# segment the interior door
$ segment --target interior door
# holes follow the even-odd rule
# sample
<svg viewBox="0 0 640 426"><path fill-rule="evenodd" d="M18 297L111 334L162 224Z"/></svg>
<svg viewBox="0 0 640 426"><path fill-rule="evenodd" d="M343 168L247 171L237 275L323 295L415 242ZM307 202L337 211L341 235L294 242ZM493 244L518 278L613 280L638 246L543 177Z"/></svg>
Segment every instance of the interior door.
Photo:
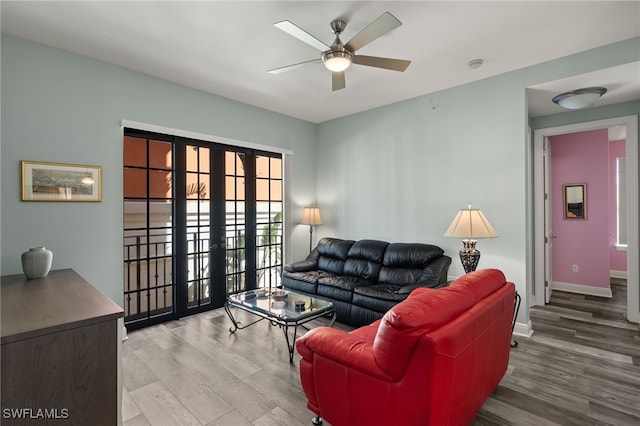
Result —
<svg viewBox="0 0 640 426"><path fill-rule="evenodd" d="M544 201L545 245L544 277L545 281L545 304L550 302L553 289L551 284L552 282L552 250L554 237L552 227L552 211L551 184L552 180L551 171L551 153L549 139L545 136L543 151L544 159L543 163L544 171L544 193L545 191Z"/></svg>

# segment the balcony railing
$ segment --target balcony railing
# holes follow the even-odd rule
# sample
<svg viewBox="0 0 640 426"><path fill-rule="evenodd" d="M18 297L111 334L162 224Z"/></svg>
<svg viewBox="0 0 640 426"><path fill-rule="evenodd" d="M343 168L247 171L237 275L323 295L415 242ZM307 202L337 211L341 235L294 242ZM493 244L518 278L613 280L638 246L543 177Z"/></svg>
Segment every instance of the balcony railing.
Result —
<svg viewBox="0 0 640 426"><path fill-rule="evenodd" d="M156 228L157 235L152 235L149 242L146 235L126 235L124 241L124 273L125 323L169 313L173 310L174 300L174 264L172 236L166 232L171 228ZM189 307L209 302L211 278L209 253L210 241L207 234L189 233L188 238L188 247L191 252L187 257L188 273L187 282ZM269 235L265 232L258 237L256 279L258 287L273 288L280 286L282 267L281 258L282 238L279 226L266 227ZM226 237L226 264L225 277L227 294L246 291L246 244L244 230L236 230ZM135 229L128 233L136 233Z"/></svg>

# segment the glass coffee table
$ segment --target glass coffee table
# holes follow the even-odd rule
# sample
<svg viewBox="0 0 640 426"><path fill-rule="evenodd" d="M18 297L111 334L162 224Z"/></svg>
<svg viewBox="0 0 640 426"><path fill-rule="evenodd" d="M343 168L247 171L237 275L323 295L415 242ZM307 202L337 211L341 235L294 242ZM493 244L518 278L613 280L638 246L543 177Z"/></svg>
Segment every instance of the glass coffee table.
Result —
<svg viewBox="0 0 640 426"><path fill-rule="evenodd" d="M278 326L283 329L289 353L289 361L293 362L294 347L297 334L297 327L308 322L325 316L330 317L329 327L335 322L336 314L335 308L331 302L290 291L280 290L267 291L260 289L230 295L224 305L225 310L233 325L229 330L232 334L239 329L244 329L256 323L266 319L274 326ZM254 321L245 325L236 320L232 313L231 308L236 308L251 313L259 318ZM293 328L293 340L289 338L289 328Z"/></svg>

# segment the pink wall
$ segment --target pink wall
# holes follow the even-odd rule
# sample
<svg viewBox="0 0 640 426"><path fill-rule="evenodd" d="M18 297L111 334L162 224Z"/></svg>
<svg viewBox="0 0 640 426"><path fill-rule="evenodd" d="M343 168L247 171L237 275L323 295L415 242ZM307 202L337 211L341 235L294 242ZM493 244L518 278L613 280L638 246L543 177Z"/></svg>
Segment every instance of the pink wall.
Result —
<svg viewBox="0 0 640 426"><path fill-rule="evenodd" d="M618 251L615 246L616 242L616 234L617 230L616 217L617 213L616 186L616 159L619 157L625 157L626 151L626 140L617 140L609 142L609 217L609 239L610 261L610 269L616 271L627 271L627 253L622 251Z"/></svg>
<svg viewBox="0 0 640 426"><path fill-rule="evenodd" d="M609 288L609 164L608 129L590 131L550 137L552 197L552 229L553 233L552 280L556 282L570 283L605 288ZM563 220L562 184L586 183L587 187L586 220ZM573 265L578 265L579 272L573 272Z"/></svg>

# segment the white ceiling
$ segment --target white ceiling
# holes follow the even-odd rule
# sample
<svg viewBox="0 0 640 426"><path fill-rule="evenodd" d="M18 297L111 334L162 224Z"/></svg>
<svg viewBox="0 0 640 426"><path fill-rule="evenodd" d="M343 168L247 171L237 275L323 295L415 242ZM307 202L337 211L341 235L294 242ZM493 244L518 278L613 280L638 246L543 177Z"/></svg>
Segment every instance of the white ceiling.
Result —
<svg viewBox="0 0 640 426"><path fill-rule="evenodd" d="M211 93L316 123L422 95L630 38L640 36L640 1L544 1L468 1L219 1L65 2L4 1L0 3L2 32L94 58ZM274 27L275 22L289 20L329 45L334 41L328 23L338 17L349 22L342 38L345 42L385 11L392 12L403 25L361 49L360 54L413 60L404 73L354 65L346 71L347 89L331 92L331 73L319 64L277 75L268 74L266 70L318 58L320 52ZM528 92L530 112L534 117L563 111L550 101L559 92L589 86L605 86L610 90L596 105L640 99L639 67L637 63L535 86ZM481 57L485 63L478 69L470 69L466 62Z"/></svg>

